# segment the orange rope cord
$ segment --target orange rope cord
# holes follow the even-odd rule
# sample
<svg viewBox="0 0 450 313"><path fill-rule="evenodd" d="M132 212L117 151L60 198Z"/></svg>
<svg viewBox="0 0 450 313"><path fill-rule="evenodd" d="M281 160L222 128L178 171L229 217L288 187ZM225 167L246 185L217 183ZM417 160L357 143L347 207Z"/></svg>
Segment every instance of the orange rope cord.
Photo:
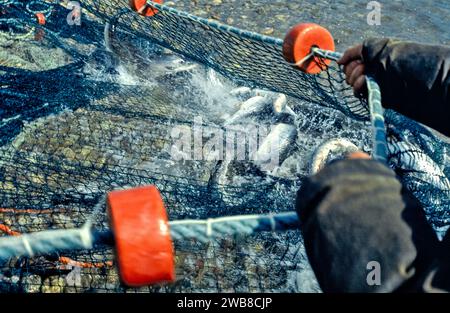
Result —
<svg viewBox="0 0 450 313"><path fill-rule="evenodd" d="M99 262L97 263L85 262L79 262L67 257L59 257L58 261L64 264L82 268L105 268L114 266L112 261ZM13 236L19 236L22 234L21 233L13 230L9 227L7 225L1 224L0 225L0 231L8 235Z"/></svg>
<svg viewBox="0 0 450 313"><path fill-rule="evenodd" d="M65 257L59 257L59 262L60 262L67 265L84 268L101 268L110 267L114 266L112 261L108 261L96 263L86 262L81 262Z"/></svg>

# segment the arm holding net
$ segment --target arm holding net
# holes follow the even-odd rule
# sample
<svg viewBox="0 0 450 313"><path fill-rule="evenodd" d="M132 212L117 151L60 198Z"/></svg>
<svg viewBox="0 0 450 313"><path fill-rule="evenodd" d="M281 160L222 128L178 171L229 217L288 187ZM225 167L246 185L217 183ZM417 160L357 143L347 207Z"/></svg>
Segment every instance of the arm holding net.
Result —
<svg viewBox="0 0 450 313"><path fill-rule="evenodd" d="M203 220L186 220L169 222L172 240L196 239L202 242L207 242L211 239L235 235L250 235L258 232L269 231L285 231L298 229L299 225L299 221L296 212L290 212L275 214L234 216ZM89 227L84 227L79 229L57 230L52 230L33 233L12 237L4 237L0 238L0 263L14 257L30 257L42 255L47 255L59 252L69 252L79 250L89 250L93 249L97 246L113 245L114 239L111 231L98 231Z"/></svg>
<svg viewBox="0 0 450 313"><path fill-rule="evenodd" d="M386 163L388 158L387 139L386 129L384 115L384 110L382 106L381 99L381 92L379 86L373 78L367 75L368 101L369 105L372 128L372 132L373 136L372 140L373 146L373 150L372 157L376 160Z"/></svg>
<svg viewBox="0 0 450 313"><path fill-rule="evenodd" d="M376 81L371 77L367 75L368 103L369 107L373 139L372 144L373 142L372 157L376 160L386 163L388 155L387 148L387 139L384 115L384 110L382 106L380 88ZM336 61L342 57L342 53L331 51L322 50L317 48L312 48L312 54L325 59Z"/></svg>

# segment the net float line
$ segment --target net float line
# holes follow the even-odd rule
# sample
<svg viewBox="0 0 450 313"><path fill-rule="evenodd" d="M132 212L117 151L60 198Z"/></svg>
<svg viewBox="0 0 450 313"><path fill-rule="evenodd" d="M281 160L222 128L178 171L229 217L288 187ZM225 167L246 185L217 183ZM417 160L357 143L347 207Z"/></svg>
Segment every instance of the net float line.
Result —
<svg viewBox="0 0 450 313"><path fill-rule="evenodd" d="M68 257L60 256L59 258L58 256L58 261L63 264L76 267L85 268L99 268L110 267L114 266L112 261L98 262L83 262L74 260ZM8 226L3 224L0 224L0 232L4 233L11 237L6 237L9 239L12 237L19 237L24 236L19 232L12 229ZM5 240L5 238L0 237L0 241ZM0 258L0 263L2 260L0 256ZM49 254L51 253L46 253Z"/></svg>

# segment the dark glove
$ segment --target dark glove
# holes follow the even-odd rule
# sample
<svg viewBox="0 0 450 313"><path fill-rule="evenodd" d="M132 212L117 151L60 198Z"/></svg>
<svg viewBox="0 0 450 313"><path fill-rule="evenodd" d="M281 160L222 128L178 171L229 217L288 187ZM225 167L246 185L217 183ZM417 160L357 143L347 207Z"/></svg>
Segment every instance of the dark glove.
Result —
<svg viewBox="0 0 450 313"><path fill-rule="evenodd" d="M324 292L389 292L416 288L417 281L424 278L418 274L427 272L434 264L439 244L437 237L427 222L420 203L400 183L392 170L373 160L343 160L331 164L318 174L307 180L298 193L296 207L300 218L307 254L320 285ZM369 274L374 268L366 269L374 262L380 265L380 285L369 285L374 282Z"/></svg>

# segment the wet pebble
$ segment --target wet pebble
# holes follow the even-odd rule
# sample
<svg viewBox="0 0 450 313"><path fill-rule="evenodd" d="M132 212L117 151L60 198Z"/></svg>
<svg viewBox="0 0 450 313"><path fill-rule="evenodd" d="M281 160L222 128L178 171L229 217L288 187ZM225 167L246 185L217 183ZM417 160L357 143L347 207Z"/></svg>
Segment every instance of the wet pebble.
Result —
<svg viewBox="0 0 450 313"><path fill-rule="evenodd" d="M23 277L22 281L22 285L25 293L36 293L40 292L41 286L42 280L41 282L41 277L37 275L31 275Z"/></svg>

